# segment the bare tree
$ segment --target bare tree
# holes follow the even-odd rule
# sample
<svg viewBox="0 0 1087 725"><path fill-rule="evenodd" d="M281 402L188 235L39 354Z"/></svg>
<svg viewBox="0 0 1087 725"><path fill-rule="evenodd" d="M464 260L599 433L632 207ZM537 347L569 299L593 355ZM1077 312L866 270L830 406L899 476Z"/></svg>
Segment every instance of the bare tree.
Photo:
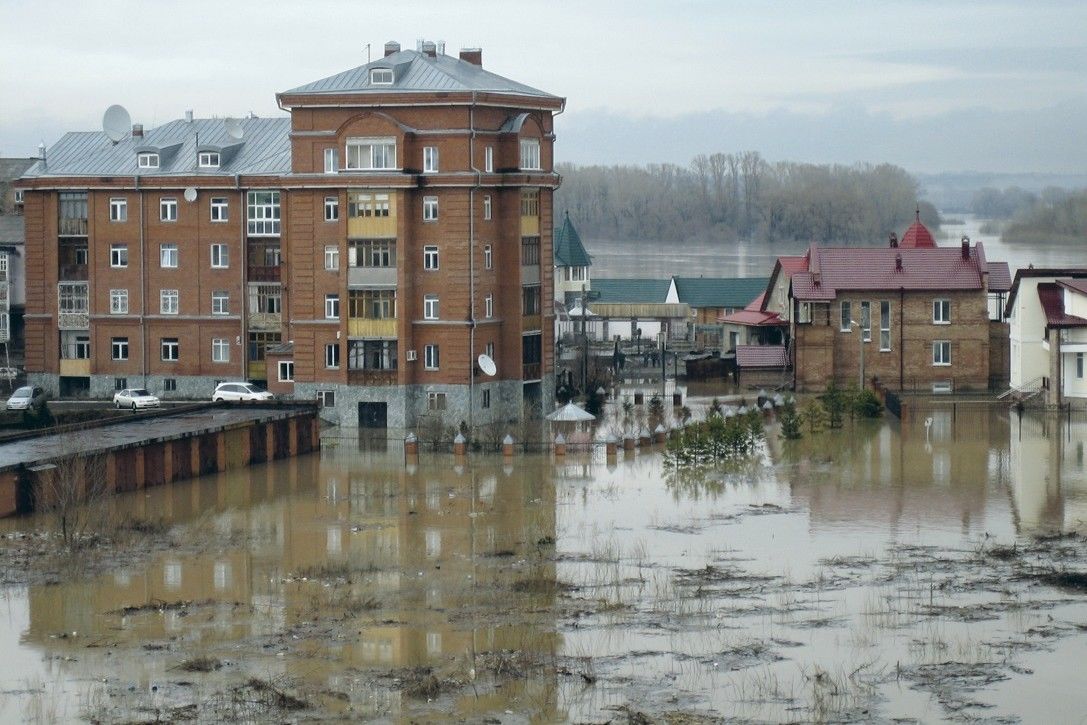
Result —
<svg viewBox="0 0 1087 725"><path fill-rule="evenodd" d="M107 528L110 514L104 500L109 493L106 460L103 455L77 455L54 463L39 473L35 494L36 508L51 515L61 536L64 546L69 549L78 548L89 543L95 536L103 533Z"/></svg>

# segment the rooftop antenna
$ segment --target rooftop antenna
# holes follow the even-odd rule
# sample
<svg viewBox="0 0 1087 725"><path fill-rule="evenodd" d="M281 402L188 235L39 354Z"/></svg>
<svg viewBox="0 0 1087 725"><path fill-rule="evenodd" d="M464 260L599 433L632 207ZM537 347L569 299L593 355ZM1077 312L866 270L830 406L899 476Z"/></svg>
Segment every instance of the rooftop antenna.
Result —
<svg viewBox="0 0 1087 725"><path fill-rule="evenodd" d="M228 136L234 140L238 140L242 139L244 132L243 126L237 119L231 118L226 118L223 122L224 128Z"/></svg>
<svg viewBox="0 0 1087 725"><path fill-rule="evenodd" d="M131 131L131 118L129 112L121 105L115 104L108 107L104 114L102 124L103 130L106 136L115 144L125 138Z"/></svg>

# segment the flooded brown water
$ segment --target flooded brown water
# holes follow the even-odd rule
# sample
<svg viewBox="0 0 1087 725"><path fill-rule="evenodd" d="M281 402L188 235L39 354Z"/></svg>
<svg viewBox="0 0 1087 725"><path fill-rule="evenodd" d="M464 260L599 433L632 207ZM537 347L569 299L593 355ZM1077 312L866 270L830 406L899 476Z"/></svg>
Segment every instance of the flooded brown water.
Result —
<svg viewBox="0 0 1087 725"><path fill-rule="evenodd" d="M963 404L926 410L910 419L866 422L785 444L772 435L757 462L705 474L670 471L658 450L606 462L602 451L555 460L545 455L475 456L461 466L449 455L423 453L417 466L405 467L400 444L329 438L322 453L116 498L110 503L138 518L168 522L173 543L102 575L67 572L51 582L6 588L0 597L0 721L348 718L544 722L723 717L763 721L1000 719L1033 722L1078 722L1087 704L1080 666L1087 654L1087 595L1073 573L1087 571L1087 542L1070 532L1087 530L1087 419L1056 420ZM7 536L41 524L41 520L3 521Z"/></svg>

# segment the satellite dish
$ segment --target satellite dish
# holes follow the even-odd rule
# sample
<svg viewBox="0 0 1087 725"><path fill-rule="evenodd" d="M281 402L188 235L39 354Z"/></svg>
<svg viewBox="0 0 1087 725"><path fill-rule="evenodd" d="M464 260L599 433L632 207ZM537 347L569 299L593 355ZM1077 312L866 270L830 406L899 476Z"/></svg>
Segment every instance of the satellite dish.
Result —
<svg viewBox="0 0 1087 725"><path fill-rule="evenodd" d="M492 377L496 374L497 370L496 364L492 358L486 354L480 354L478 358L478 364L482 372L487 376Z"/></svg>
<svg viewBox="0 0 1087 725"><path fill-rule="evenodd" d="M244 130L241 123L236 119L228 118L223 121L225 131L232 139L239 140L244 136Z"/></svg>
<svg viewBox="0 0 1087 725"><path fill-rule="evenodd" d="M104 113L102 124L104 132L110 140L116 143L128 136L131 132L131 118L129 112L121 105L113 104Z"/></svg>
<svg viewBox="0 0 1087 725"><path fill-rule="evenodd" d="M197 189L193 187L189 187L184 190L183 196L185 200L190 203L195 201L197 198Z"/></svg>

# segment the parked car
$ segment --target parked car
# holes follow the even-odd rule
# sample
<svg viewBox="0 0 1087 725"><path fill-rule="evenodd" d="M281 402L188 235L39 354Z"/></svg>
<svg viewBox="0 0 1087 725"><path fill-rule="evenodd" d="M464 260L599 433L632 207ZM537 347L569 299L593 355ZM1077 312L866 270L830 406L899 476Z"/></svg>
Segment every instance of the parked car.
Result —
<svg viewBox="0 0 1087 725"><path fill-rule="evenodd" d="M159 398L151 394L145 389L124 389L114 394L113 400L116 408L130 408L134 411L141 408L160 407L160 402Z"/></svg>
<svg viewBox="0 0 1087 725"><path fill-rule="evenodd" d="M216 402L223 401L261 401L275 399L273 394L253 384L245 382L225 382L217 385L211 399Z"/></svg>
<svg viewBox="0 0 1087 725"><path fill-rule="evenodd" d="M6 404L6 410L27 410L32 408L40 410L45 405L46 394L43 388L35 386L24 386L17 389L8 400Z"/></svg>

